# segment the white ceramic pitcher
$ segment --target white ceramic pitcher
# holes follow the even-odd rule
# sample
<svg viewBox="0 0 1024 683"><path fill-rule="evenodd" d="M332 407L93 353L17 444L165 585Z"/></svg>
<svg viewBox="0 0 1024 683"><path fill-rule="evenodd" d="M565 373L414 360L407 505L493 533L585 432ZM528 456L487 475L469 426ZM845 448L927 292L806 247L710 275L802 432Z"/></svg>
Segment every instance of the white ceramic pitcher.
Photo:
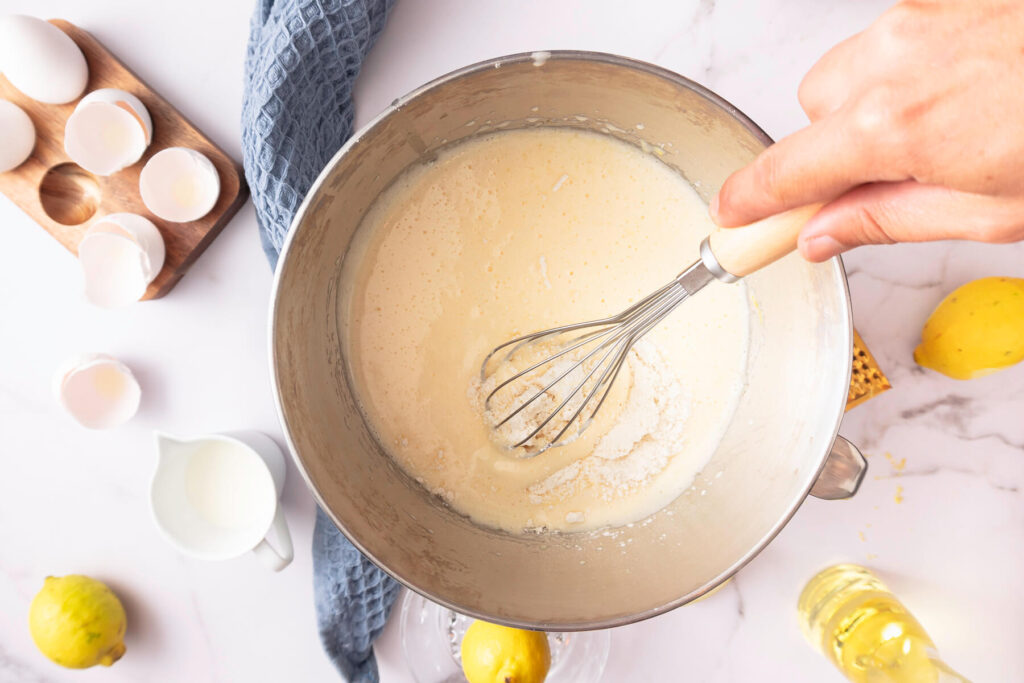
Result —
<svg viewBox="0 0 1024 683"><path fill-rule="evenodd" d="M152 512L157 526L168 540L184 554L207 560L222 560L236 557L251 550L272 570L279 571L293 560L293 545L280 501L286 474L285 458L277 444L265 434L253 431L239 431L182 439L156 432L158 464L151 483L150 498ZM276 547L267 540L272 529L276 538Z"/></svg>

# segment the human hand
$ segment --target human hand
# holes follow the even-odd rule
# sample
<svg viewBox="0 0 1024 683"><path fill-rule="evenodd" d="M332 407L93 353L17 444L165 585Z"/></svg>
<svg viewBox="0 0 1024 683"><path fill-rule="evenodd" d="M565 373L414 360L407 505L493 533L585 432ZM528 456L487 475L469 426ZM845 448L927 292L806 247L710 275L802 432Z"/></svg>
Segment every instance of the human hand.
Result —
<svg viewBox="0 0 1024 683"><path fill-rule="evenodd" d="M1024 4L1019 0L901 0L869 28L834 47L808 73L799 87L799 99L812 124L769 147L753 163L729 177L711 206L712 217L721 226L738 226L797 206L825 201L825 206L801 231L798 247L807 260L822 261L858 245L946 239L1010 242L1024 239Z"/></svg>

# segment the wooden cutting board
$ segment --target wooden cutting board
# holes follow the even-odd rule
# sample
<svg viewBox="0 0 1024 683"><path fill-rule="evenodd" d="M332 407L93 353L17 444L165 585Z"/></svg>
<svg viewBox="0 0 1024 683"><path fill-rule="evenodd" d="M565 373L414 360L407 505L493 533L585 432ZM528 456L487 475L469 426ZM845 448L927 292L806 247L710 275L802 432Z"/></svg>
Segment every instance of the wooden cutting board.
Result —
<svg viewBox="0 0 1024 683"><path fill-rule="evenodd" d="M63 149L64 127L78 100L62 105L44 104L25 96L0 75L0 97L14 102L28 114L35 126L37 141L31 157L19 167L0 175L0 190L69 250L75 253L83 234L95 219L111 213L128 212L146 216L161 230L166 246L165 264L142 298L158 298L169 292L247 199L248 193L242 168L162 97L154 91L88 33L66 21L55 19L49 21L70 36L83 52L89 68L89 80L83 95L100 88L117 88L136 95L147 108L153 121L152 142L139 162L110 176L96 176L72 163ZM155 217L142 203L138 187L140 173L149 157L163 149L176 146L189 147L209 157L220 177L220 195L213 209L198 221L174 223Z"/></svg>

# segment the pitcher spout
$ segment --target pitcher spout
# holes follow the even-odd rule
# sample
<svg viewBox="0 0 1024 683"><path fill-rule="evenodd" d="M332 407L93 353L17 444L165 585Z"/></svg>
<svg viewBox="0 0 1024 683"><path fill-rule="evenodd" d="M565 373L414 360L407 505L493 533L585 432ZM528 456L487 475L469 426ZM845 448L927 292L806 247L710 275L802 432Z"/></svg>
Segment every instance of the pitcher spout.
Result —
<svg viewBox="0 0 1024 683"><path fill-rule="evenodd" d="M185 444L185 441L155 429L154 436L157 449L158 463L162 463L168 458L177 455Z"/></svg>

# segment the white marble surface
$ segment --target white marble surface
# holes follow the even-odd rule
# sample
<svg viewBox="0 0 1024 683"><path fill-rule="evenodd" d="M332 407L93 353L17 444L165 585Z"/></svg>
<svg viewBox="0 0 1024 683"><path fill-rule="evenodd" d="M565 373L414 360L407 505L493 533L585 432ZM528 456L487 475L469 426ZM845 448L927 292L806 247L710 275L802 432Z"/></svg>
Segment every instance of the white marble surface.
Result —
<svg viewBox="0 0 1024 683"><path fill-rule="evenodd" d="M281 439L270 395L265 334L270 275L258 245L253 210L247 205L168 298L114 313L95 310L81 300L77 267L71 256L8 201L0 196L0 436L0 682L103 681L337 681L318 644L312 608L309 547L314 507L294 468L283 496L299 555L285 572L273 576L249 556L216 565L182 558L158 537L147 511L146 489L154 461L151 429L185 433L256 427ZM924 318L944 293L968 279L993 274L1024 276L1024 246L937 245L863 249L847 258L857 323L896 388L849 414L842 430L871 456L872 469L855 500L833 503L809 500L782 534L725 589L706 601L615 632L605 681L828 681L840 678L799 636L793 605L802 582L827 563L851 559L875 567L925 623L950 663L977 681L1024 681L1022 568L1024 557L1024 366L966 384L916 369L910 356ZM396 96L450 69L498 54L549 48L580 48L614 52L658 63L704 83L735 103L776 137L803 124L794 93L801 75L829 45L863 27L888 4L885 0L700 0L628 3L605 1L485 3L400 1L357 87L359 120L366 121ZM127 3L110 0L3 0L0 9L68 18L93 33L221 144L238 156L243 55L251 0ZM47 574L86 573L107 580L122 596L129 612L128 654L111 669L68 673L44 660L31 644L26 625L26 607ZM59 412L49 393L50 374L64 357L84 349L118 354L136 369L145 390L141 413L116 432L88 432ZM394 619L377 646L385 683L410 682Z"/></svg>

